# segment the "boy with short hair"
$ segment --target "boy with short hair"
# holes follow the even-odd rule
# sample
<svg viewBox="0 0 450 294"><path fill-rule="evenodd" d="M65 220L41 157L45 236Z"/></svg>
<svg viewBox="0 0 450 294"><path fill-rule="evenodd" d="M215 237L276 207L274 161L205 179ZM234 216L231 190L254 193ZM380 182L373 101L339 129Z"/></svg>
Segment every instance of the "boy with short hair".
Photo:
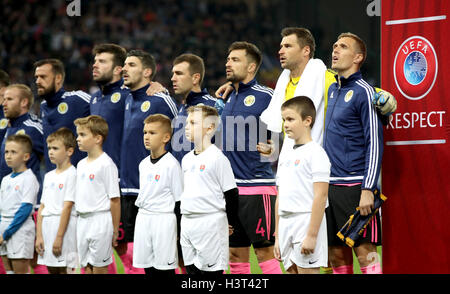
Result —
<svg viewBox="0 0 450 294"><path fill-rule="evenodd" d="M41 202L38 212L35 245L37 254L39 254L37 263L43 265L47 266L49 273L54 274L64 274L74 271L78 264L78 259L76 247L76 227L77 219L75 210L73 205L75 201L76 169L71 163L71 158L76 148L76 138L70 129L63 127L47 137L48 157L52 164L56 165L56 169L48 172L44 178Z"/></svg>
<svg viewBox="0 0 450 294"><path fill-rule="evenodd" d="M88 153L87 157L81 160L77 166L77 174L75 204L76 211L79 215L77 225L77 248L81 267L85 267L86 274L104 274L108 272L107 266L112 263L113 246L117 246L118 231L120 216L120 196L118 170L112 159L103 151L102 146L108 134L108 123L101 117L94 114L84 118L80 118L74 121L78 135L77 142L80 150Z"/></svg>
<svg viewBox="0 0 450 294"><path fill-rule="evenodd" d="M5 145L5 162L13 171L2 179L0 193L0 253L7 273L12 274L24 274L28 273L30 262L34 253L35 225L31 217L36 202L39 189L39 183L36 177L31 170L26 165L31 156L32 148L32 142L30 136L23 134L18 134L7 137Z"/></svg>
<svg viewBox="0 0 450 294"><path fill-rule="evenodd" d="M178 264L177 241L177 220L174 210L183 190L183 176L180 165L174 156L165 150L166 144L171 141L172 131L170 118L162 114L154 114L149 116L144 120L143 139L145 148L152 153L139 163L139 193L135 205L140 208L137 215L134 235L133 266L137 268L144 268L146 273L157 275L163 274L174 275Z"/></svg>
<svg viewBox="0 0 450 294"><path fill-rule="evenodd" d="M238 192L230 162L221 151L210 142L221 120L214 106L197 105L188 108L188 115L185 130L186 138L194 144L194 149L184 156L182 160L182 167L185 183L183 192L181 196L181 234L180 241L185 265L188 274L207 274L220 275L228 268L229 256L229 228L231 233L237 219L238 201ZM230 229L227 223L230 222Z"/></svg>
<svg viewBox="0 0 450 294"><path fill-rule="evenodd" d="M274 254L277 259L283 262L284 266L288 273L318 274L321 266L326 267L328 260L328 251L325 209L327 205L328 185L331 165L327 155L322 147L311 138L311 130L314 124L316 112L312 100L305 96L297 96L283 103L281 109L285 132L287 136L295 141L293 149L288 151L279 164L277 175L277 184L279 192L276 202L276 240L274 250Z"/></svg>

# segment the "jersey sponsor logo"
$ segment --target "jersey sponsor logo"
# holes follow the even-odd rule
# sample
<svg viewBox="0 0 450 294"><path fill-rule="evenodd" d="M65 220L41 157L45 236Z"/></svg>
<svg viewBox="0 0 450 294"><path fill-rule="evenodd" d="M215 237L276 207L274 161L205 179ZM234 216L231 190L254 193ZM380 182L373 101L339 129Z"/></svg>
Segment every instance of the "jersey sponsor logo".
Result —
<svg viewBox="0 0 450 294"><path fill-rule="evenodd" d="M0 129L5 129L8 125L8 119L4 118L0 120Z"/></svg>
<svg viewBox="0 0 450 294"><path fill-rule="evenodd" d="M155 181L157 181L158 182L160 178L160 175L156 174L158 175L155 175Z"/></svg>
<svg viewBox="0 0 450 294"><path fill-rule="evenodd" d="M59 190L62 190L64 186L63 184L59 184L59 187L58 185Z"/></svg>
<svg viewBox="0 0 450 294"><path fill-rule="evenodd" d="M89 180L92 181L94 180L95 176L94 174L90 174L89 176Z"/></svg>
<svg viewBox="0 0 450 294"><path fill-rule="evenodd" d="M115 93L111 95L111 99L110 99L112 103L116 103L119 102L121 98L121 94L118 92Z"/></svg>
<svg viewBox="0 0 450 294"><path fill-rule="evenodd" d="M203 164L201 165L200 166L200 170L202 173L205 169L205 165Z"/></svg>
<svg viewBox="0 0 450 294"><path fill-rule="evenodd" d="M296 166L298 166L300 162L300 161L301 160L297 159L294 164Z"/></svg>
<svg viewBox="0 0 450 294"><path fill-rule="evenodd" d="M66 102L62 102L58 105L57 110L60 114L64 114L67 113L67 112L69 108L67 103Z"/></svg>
<svg viewBox="0 0 450 294"><path fill-rule="evenodd" d="M19 191L20 187L19 185L16 185L15 188L16 191Z"/></svg>
<svg viewBox="0 0 450 294"><path fill-rule="evenodd" d="M334 91L332 91L330 97L330 98L334 98Z"/></svg>
<svg viewBox="0 0 450 294"><path fill-rule="evenodd" d="M93 101L92 99L92 104L96 104L97 102L97 97L94 97Z"/></svg>
<svg viewBox="0 0 450 294"><path fill-rule="evenodd" d="M353 90L349 90L346 94L344 98L344 101L347 102L348 102L352 99L354 92Z"/></svg>
<svg viewBox="0 0 450 294"><path fill-rule="evenodd" d="M141 104L141 108L140 108L142 112L146 112L150 109L151 103L149 101L145 101Z"/></svg>
<svg viewBox="0 0 450 294"><path fill-rule="evenodd" d="M411 36L404 41L397 50L394 61L394 79L397 87L403 96L411 100L419 100L426 96L432 89L436 80L438 71L438 64L437 55L431 42L422 36Z"/></svg>
<svg viewBox="0 0 450 294"><path fill-rule="evenodd" d="M256 99L254 95L250 95L246 97L245 97L244 101L244 105L248 107L252 106L255 102Z"/></svg>

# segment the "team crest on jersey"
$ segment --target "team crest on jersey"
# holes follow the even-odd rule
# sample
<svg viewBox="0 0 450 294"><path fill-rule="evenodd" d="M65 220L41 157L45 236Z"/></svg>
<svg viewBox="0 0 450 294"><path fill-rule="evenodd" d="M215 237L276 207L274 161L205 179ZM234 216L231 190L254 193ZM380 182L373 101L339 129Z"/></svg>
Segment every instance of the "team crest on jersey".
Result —
<svg viewBox="0 0 450 294"><path fill-rule="evenodd" d="M21 129L17 131L16 134L23 134L21 135L26 134L25 130L23 129Z"/></svg>
<svg viewBox="0 0 450 294"><path fill-rule="evenodd" d="M146 112L150 109L151 103L148 101L146 101L141 104L141 108L140 108L142 112Z"/></svg>
<svg viewBox="0 0 450 294"><path fill-rule="evenodd" d="M244 105L248 107L253 105L254 104L256 99L254 95L250 95L246 97L245 97L244 101Z"/></svg>
<svg viewBox="0 0 450 294"><path fill-rule="evenodd" d="M95 177L95 175L94 174L90 174L89 177L90 181L93 181Z"/></svg>
<svg viewBox="0 0 450 294"><path fill-rule="evenodd" d="M436 80L438 71L438 64L437 55L431 42L422 36L413 36L406 39L399 47L395 56L394 63L394 79L397 87L402 94L407 98L411 100L419 100L426 96L432 89Z"/></svg>
<svg viewBox="0 0 450 294"><path fill-rule="evenodd" d="M58 185L59 190L62 190L64 186L63 184L59 184L59 187Z"/></svg>
<svg viewBox="0 0 450 294"><path fill-rule="evenodd" d="M346 94L344 98L345 103L346 102L349 102L352 98L354 93L353 90L349 90Z"/></svg>
<svg viewBox="0 0 450 294"><path fill-rule="evenodd" d="M202 173L205 169L205 165L203 164L201 165L200 166L200 170Z"/></svg>
<svg viewBox="0 0 450 294"><path fill-rule="evenodd" d="M65 102L63 102L59 104L57 108L57 109L60 114L64 114L67 113L68 109L69 108L67 103Z"/></svg>
<svg viewBox="0 0 450 294"><path fill-rule="evenodd" d="M300 161L298 158L294 163L295 166L298 166L300 162Z"/></svg>
<svg viewBox="0 0 450 294"><path fill-rule="evenodd" d="M0 129L5 129L7 127L8 123L8 119L4 118L0 120Z"/></svg>
<svg viewBox="0 0 450 294"><path fill-rule="evenodd" d="M120 102L119 101L121 97L121 94L119 92L115 92L117 93L112 94L111 98L111 102L114 103Z"/></svg>

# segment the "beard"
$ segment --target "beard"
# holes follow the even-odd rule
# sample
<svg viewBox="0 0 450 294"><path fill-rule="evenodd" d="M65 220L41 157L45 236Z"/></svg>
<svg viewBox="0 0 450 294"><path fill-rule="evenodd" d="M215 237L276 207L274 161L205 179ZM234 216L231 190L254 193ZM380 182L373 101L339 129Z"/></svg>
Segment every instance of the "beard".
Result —
<svg viewBox="0 0 450 294"><path fill-rule="evenodd" d="M55 78L50 85L46 88L38 87L38 96L43 97L43 96L52 95L56 93L55 80ZM39 90L40 89L44 92L39 92Z"/></svg>
<svg viewBox="0 0 450 294"><path fill-rule="evenodd" d="M113 77L113 72L111 71L95 78L94 77L94 81L101 85L105 85L110 83L112 81Z"/></svg>

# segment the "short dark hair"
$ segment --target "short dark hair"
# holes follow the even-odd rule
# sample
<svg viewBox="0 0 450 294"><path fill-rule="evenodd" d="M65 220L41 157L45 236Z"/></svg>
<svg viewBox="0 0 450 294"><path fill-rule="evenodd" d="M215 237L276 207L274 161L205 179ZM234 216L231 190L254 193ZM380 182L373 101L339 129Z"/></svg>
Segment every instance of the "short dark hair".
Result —
<svg viewBox="0 0 450 294"><path fill-rule="evenodd" d="M367 51L365 42L358 36L355 34L348 32L345 33L341 33L338 37L338 40L345 37L351 38L356 41L356 52L363 55L363 59L359 65L360 68L365 61L367 56Z"/></svg>
<svg viewBox="0 0 450 294"><path fill-rule="evenodd" d="M312 120L310 127L312 128L314 124L316 115L316 109L313 102L309 97L305 96L296 96L286 101L282 104L281 109L283 109L287 108L295 110L301 116L302 120L309 116L313 119Z"/></svg>
<svg viewBox="0 0 450 294"><path fill-rule="evenodd" d="M6 142L15 142L21 145L25 153L29 153L31 156L32 150L32 148L33 144L31 138L26 134L14 134L7 137Z"/></svg>
<svg viewBox="0 0 450 294"><path fill-rule="evenodd" d="M127 55L126 49L118 45L110 43L107 43L103 44L96 44L92 51L92 54L95 55L103 53L109 53L113 55L113 63L114 67L117 66L123 66Z"/></svg>
<svg viewBox="0 0 450 294"><path fill-rule="evenodd" d="M199 84L201 85L203 81L205 73L205 67L203 59L199 56L198 56L194 54L186 53L180 55L174 59L173 64L174 65L176 65L183 62L187 62L189 65L189 73L192 75L196 73L200 73L200 80Z"/></svg>
<svg viewBox="0 0 450 294"><path fill-rule="evenodd" d="M308 29L299 27L285 27L281 32L281 36L284 37L294 34L297 36L299 43L300 47L302 48L306 46L310 47L310 53L309 57L313 59L315 51L316 45L315 40L312 34Z"/></svg>
<svg viewBox="0 0 450 294"><path fill-rule="evenodd" d="M228 49L228 55L231 51L238 50L245 50L247 56L249 56L251 61L255 62L256 64L256 68L255 73L258 71L260 66L262 62L262 54L258 47L255 45L251 43L243 41L238 41L231 44Z"/></svg>
<svg viewBox="0 0 450 294"><path fill-rule="evenodd" d="M50 59L43 59L35 62L34 65L35 70L36 68L46 64L50 64L52 68L53 73L56 75L56 74L60 74L62 76L62 80L64 81L65 75L65 68L63 63L61 60L53 58L48 58Z"/></svg>
<svg viewBox="0 0 450 294"><path fill-rule="evenodd" d="M0 87L5 87L9 85L10 83L10 78L8 74L8 73L1 69L0 70Z"/></svg>
<svg viewBox="0 0 450 294"><path fill-rule="evenodd" d="M144 69L149 68L152 70L152 74L150 77L152 80L156 74L156 62L153 56L150 54L142 50L136 49L137 50L132 50L127 53L127 57L131 57L133 56L139 58L143 66Z"/></svg>

